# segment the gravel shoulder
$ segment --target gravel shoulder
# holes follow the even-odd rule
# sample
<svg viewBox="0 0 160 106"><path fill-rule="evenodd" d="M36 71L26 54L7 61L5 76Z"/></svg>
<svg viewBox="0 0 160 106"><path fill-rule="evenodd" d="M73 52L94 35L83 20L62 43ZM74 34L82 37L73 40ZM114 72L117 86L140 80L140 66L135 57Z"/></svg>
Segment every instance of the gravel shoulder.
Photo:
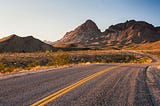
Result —
<svg viewBox="0 0 160 106"><path fill-rule="evenodd" d="M158 69L156 69L158 68L154 66L150 66L148 69L147 74L147 82L150 92L151 92L152 100L154 104L154 106L159 106L160 104L160 70Z"/></svg>

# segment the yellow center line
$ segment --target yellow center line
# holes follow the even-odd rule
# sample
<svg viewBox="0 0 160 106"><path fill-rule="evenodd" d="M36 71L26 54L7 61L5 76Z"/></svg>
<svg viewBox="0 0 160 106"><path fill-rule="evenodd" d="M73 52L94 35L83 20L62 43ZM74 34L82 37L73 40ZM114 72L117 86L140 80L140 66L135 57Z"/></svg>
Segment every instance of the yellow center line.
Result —
<svg viewBox="0 0 160 106"><path fill-rule="evenodd" d="M32 106L42 106L46 105L51 102L53 101L64 94L70 91L79 86L92 79L100 75L109 71L118 67L123 66L121 65L117 66L116 66L109 68L106 69L95 73L85 78L84 78L81 80L66 87L48 96L38 101L31 105Z"/></svg>

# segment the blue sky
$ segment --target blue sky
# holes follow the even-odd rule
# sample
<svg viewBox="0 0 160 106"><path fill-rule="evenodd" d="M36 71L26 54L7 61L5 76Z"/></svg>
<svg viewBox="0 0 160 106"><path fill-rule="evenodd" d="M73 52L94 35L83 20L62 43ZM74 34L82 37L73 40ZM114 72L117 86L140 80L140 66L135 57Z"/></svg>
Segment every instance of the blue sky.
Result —
<svg viewBox="0 0 160 106"><path fill-rule="evenodd" d="M37 38L44 40L55 41L63 37L64 33L71 31L79 25L83 23L88 19L92 19L98 26L103 32L108 26L129 20L133 19L146 21L156 26L160 26L160 0L0 0L0 38L12 34L16 34L20 36L25 36L32 35Z"/></svg>

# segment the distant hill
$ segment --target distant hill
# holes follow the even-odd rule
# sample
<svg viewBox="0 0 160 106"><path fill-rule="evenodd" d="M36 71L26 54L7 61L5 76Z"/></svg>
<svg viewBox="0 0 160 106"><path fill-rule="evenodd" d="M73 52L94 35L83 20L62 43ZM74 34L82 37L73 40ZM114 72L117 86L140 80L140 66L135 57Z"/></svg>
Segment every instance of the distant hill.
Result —
<svg viewBox="0 0 160 106"><path fill-rule="evenodd" d="M53 45L56 47L60 47L64 48L66 47L77 48L82 47L80 48L103 49L120 49L128 47L136 48L142 44L148 44L159 41L160 39L160 27L154 27L153 25L143 21L137 21L133 20L127 21L123 23L115 24L117 25L112 25L107 29L103 32L100 31L95 23L91 20L87 20L86 22L79 26L74 30L65 34L63 38L55 42L53 42Z"/></svg>
<svg viewBox="0 0 160 106"><path fill-rule="evenodd" d="M39 40L34 38L35 37L30 36L24 37L20 37L16 35L10 35L10 36L0 39L0 50L1 54L3 52L34 52L43 51L43 52L47 50L53 50L51 51L57 50L52 46L47 44Z"/></svg>

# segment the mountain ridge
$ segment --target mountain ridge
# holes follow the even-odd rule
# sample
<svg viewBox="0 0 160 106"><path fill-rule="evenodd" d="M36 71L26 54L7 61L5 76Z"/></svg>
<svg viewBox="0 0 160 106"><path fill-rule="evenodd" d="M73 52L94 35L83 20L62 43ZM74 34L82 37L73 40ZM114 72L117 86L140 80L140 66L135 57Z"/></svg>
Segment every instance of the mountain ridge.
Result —
<svg viewBox="0 0 160 106"><path fill-rule="evenodd" d="M62 50L78 50L99 49L132 49L145 50L160 49L160 26L155 27L155 26L144 21L140 21L130 20L123 23L119 23L114 25L109 26L106 30L102 32L98 27L95 22L91 20L87 20L82 24L78 26L78 27L71 31L66 33L63 38L55 42L43 41L37 39L32 36L21 37L17 35L14 34L0 39L0 53L7 52L35 52L56 51L61 49Z"/></svg>
<svg viewBox="0 0 160 106"><path fill-rule="evenodd" d="M63 48L65 44L67 48L68 47L71 45L74 45L74 47L82 47L95 48L107 48L107 46L118 46L116 47L121 49L127 45L129 45L136 44L134 45L141 44L155 42L160 40L160 27L155 27L151 24L148 23L144 21L140 21L130 20L123 23L121 23L109 26L110 27L103 32L101 32L95 23L91 20L88 20L76 28L72 31L65 34L64 37L57 41L53 43L54 46L58 46L63 45Z"/></svg>

